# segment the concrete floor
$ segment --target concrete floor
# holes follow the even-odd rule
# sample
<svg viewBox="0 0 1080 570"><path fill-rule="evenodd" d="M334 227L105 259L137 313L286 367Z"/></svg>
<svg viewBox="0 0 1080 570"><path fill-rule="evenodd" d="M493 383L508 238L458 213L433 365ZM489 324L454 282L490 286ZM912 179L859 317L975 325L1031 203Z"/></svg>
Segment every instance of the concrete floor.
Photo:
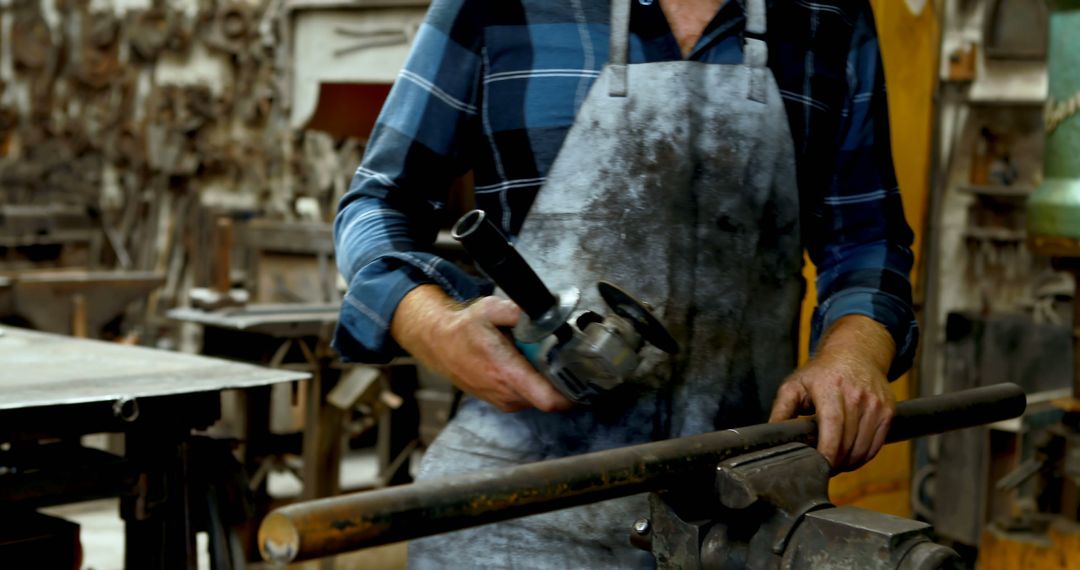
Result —
<svg viewBox="0 0 1080 570"><path fill-rule="evenodd" d="M83 570L123 570L124 531L123 522L119 515L119 499L107 499L41 509L46 514L67 519L79 524L83 551ZM332 563L333 570L373 569L378 570L396 570L405 568L406 552L405 544L401 543L338 556ZM376 459L372 451L366 450L349 454L342 462L341 477L343 487L348 488L362 487L375 479ZM302 484L290 473L271 473L268 485L271 495L278 497L298 496ZM210 566L207 554L207 538L204 532L196 536L199 555L198 570L209 570ZM305 570L326 570L321 561L290 565L288 569ZM252 570L270 569L270 565L254 564Z"/></svg>
<svg viewBox="0 0 1080 570"><path fill-rule="evenodd" d="M123 520L119 517L119 498L56 506L40 510L45 514L67 519L80 525L80 536L83 548L83 570L117 570L123 568L124 538Z"/></svg>

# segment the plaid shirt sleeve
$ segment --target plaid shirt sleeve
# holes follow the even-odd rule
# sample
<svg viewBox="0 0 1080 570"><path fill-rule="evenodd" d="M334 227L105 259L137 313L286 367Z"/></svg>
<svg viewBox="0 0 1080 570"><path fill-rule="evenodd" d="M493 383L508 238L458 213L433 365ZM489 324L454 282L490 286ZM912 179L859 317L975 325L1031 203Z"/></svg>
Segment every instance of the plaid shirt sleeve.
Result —
<svg viewBox="0 0 1080 570"><path fill-rule="evenodd" d="M479 132L478 120L481 32L469 28L483 21L471 0L436 0L418 31L412 51L390 93L375 126L364 157L339 208L334 227L338 269L349 283L333 344L347 360L379 363L403 353L388 333L392 316L402 298L414 288L425 283L437 284L459 301L477 297L485 292L485 286L446 261L426 250L434 240L447 189L454 178L470 168L469 144Z"/></svg>
<svg viewBox="0 0 1080 570"><path fill-rule="evenodd" d="M904 217L902 202L892 162L887 101L883 71L873 17L867 6L856 21L847 63L848 92L840 123L837 159L831 184L809 218L811 222L805 233L809 253L817 268L818 305L813 316L811 347L840 318L847 315L865 315L884 325L893 337L897 351L889 376L893 380L911 367L917 342L918 330L913 311L909 276L913 263L912 245L913 234Z"/></svg>

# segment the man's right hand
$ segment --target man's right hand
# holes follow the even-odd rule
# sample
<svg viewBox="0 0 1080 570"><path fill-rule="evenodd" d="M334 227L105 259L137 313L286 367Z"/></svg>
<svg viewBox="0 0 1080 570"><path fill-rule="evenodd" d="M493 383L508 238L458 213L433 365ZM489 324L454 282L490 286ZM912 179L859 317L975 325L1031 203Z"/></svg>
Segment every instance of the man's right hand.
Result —
<svg viewBox="0 0 1080 570"><path fill-rule="evenodd" d="M526 360L500 328L513 327L521 317L522 310L511 301L495 297L484 297L464 306L454 302L437 285L421 285L407 294L396 309L391 324L391 334L400 345L427 367L449 378L457 387L505 412L514 412L534 407L546 413L568 409L574 404L564 396Z"/></svg>

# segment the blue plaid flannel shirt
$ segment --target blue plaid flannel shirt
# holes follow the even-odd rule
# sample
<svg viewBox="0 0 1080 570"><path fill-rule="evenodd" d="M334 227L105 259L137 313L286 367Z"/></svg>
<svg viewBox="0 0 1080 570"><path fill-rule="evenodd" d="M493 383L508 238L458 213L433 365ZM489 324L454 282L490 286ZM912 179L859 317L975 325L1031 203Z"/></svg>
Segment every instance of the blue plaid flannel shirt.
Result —
<svg viewBox="0 0 1080 570"><path fill-rule="evenodd" d="M349 283L334 344L347 360L382 362L401 352L389 333L389 323L400 300L418 284L436 283L456 299L465 300L490 292L491 288L428 251L443 217L447 191L454 178L473 170L476 203L511 236L517 232L591 84L608 58L608 2L597 0L434 0L406 63L389 95L334 224L338 267ZM890 378L910 368L918 336L911 301L912 233L905 219L891 157L885 84L873 16L866 0L770 0L768 14L769 65L779 84L794 139L803 216L803 241L817 269L818 304L813 317L812 343L840 317L859 313L876 320L888 328L898 347ZM637 0L632 7L631 63L676 60L683 57L657 1ZM709 63L740 64L744 23L741 0L726 1L688 58Z"/></svg>

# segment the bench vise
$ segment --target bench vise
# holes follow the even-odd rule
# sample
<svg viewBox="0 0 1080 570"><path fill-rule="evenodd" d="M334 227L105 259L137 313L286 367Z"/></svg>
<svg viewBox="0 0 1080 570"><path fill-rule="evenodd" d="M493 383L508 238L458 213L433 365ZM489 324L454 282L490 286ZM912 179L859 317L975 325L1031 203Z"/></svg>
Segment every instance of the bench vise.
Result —
<svg viewBox="0 0 1080 570"><path fill-rule="evenodd" d="M931 524L848 506L835 507L828 500L829 465L822 455L803 443L790 443L726 459L718 465L715 475L715 493L710 501L675 490L650 494L650 517L637 520L631 530L631 543L652 553L660 569L692 568L711 569L806 569L929 570L959 568L960 558L952 549L932 542Z"/></svg>

